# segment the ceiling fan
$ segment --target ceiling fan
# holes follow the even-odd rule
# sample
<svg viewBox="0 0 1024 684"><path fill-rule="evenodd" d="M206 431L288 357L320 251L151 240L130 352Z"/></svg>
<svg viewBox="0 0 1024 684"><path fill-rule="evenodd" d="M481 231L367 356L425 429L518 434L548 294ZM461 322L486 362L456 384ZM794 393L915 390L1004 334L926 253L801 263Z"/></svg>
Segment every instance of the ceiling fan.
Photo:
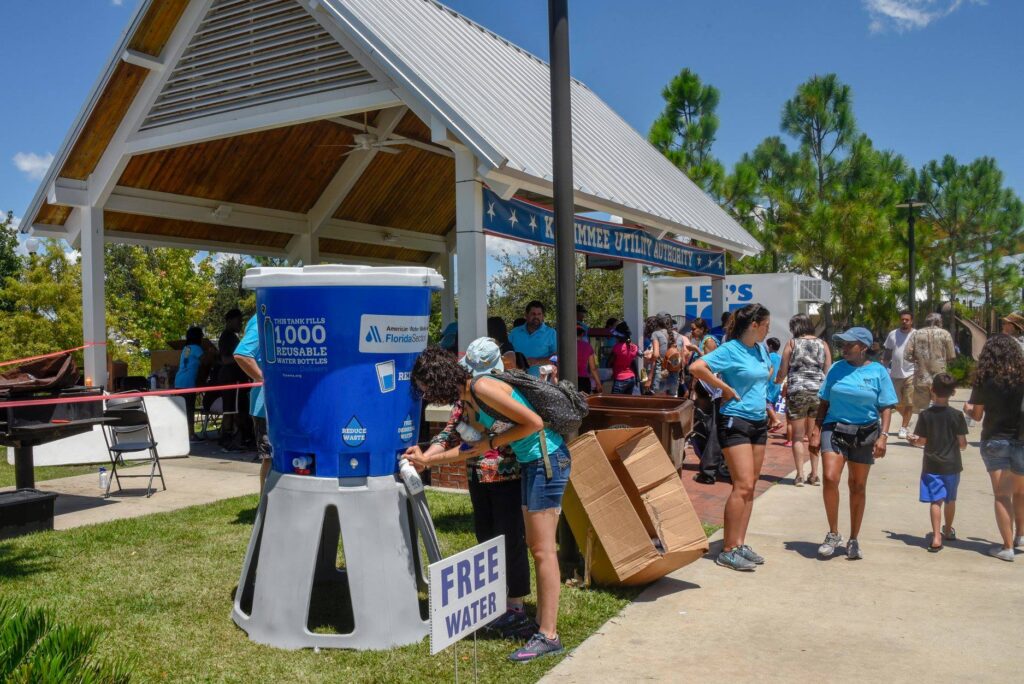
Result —
<svg viewBox="0 0 1024 684"><path fill-rule="evenodd" d="M364 131L353 135L353 144L341 145L320 145L320 147L341 147L352 148L341 156L347 156L356 152L365 151L375 151L390 154L399 154L400 150L392 149L392 146L401 145L407 141L400 137L383 138L377 134L369 131L366 112L363 112L363 125Z"/></svg>

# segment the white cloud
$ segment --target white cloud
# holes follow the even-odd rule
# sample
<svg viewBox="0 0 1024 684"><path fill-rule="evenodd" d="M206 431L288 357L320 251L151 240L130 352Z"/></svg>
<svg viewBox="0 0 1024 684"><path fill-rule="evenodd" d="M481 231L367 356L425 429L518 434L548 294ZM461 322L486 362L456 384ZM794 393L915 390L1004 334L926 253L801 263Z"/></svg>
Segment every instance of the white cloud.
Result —
<svg viewBox="0 0 1024 684"><path fill-rule="evenodd" d="M116 6L122 6L124 2L124 0L111 0L112 4Z"/></svg>
<svg viewBox="0 0 1024 684"><path fill-rule="evenodd" d="M14 155L13 160L15 166L32 180L41 180L55 157L52 153L41 155L31 152L19 152Z"/></svg>
<svg viewBox="0 0 1024 684"><path fill-rule="evenodd" d="M528 255L535 246L529 243L517 241L495 236L488 235L486 238L486 252L488 257L495 257L506 252L514 258L522 258Z"/></svg>
<svg viewBox="0 0 1024 684"><path fill-rule="evenodd" d="M985 0L861 0L870 17L869 30L873 33L879 33L891 29L900 32L925 28L934 21L950 15L966 3L985 4Z"/></svg>

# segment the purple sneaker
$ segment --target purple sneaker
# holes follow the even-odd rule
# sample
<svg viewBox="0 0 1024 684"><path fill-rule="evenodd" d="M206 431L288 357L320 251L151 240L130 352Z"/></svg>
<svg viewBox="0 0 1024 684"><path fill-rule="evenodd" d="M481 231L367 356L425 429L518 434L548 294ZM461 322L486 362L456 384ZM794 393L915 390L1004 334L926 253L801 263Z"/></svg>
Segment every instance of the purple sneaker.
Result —
<svg viewBox="0 0 1024 684"><path fill-rule="evenodd" d="M509 660L513 662L527 662L538 658L563 652L563 648L559 638L550 639L538 632L532 636L526 645L509 655Z"/></svg>

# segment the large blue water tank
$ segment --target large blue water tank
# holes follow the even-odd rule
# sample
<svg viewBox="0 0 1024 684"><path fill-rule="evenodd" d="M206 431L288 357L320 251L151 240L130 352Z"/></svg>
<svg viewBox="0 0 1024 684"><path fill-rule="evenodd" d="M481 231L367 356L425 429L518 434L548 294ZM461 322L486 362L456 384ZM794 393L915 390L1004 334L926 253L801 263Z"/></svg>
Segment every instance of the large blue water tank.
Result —
<svg viewBox="0 0 1024 684"><path fill-rule="evenodd" d="M443 278L433 269L418 267L380 267L325 265L299 268L257 268L247 271L242 285L256 292L269 437L273 448L273 470L284 473L297 473L296 465L309 461L308 473L315 477L337 478L391 475L396 472L396 455L415 443L419 428L420 404L413 391L409 375L414 361L427 344L431 291L443 287Z"/></svg>

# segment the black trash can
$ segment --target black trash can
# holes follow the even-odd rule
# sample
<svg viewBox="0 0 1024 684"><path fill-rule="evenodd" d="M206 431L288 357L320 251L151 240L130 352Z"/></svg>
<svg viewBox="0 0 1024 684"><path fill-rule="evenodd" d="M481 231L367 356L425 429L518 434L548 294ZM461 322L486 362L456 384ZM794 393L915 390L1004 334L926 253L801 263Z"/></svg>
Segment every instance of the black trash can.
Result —
<svg viewBox="0 0 1024 684"><path fill-rule="evenodd" d="M13 491L0 493L0 540L7 539L39 531L53 530L54 502L57 497L56 493L26 488Z"/></svg>

